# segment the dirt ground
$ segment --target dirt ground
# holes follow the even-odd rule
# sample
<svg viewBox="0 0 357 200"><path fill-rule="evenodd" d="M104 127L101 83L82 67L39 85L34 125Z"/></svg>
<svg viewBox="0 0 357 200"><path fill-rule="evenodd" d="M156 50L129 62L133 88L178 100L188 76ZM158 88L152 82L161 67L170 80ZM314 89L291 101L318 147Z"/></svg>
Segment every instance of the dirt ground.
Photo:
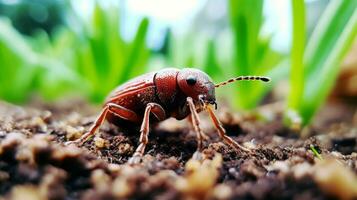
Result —
<svg viewBox="0 0 357 200"><path fill-rule="evenodd" d="M302 138L292 131L282 126L279 104L265 106L250 114L229 113L226 108L219 108L218 114L230 137L252 150L250 153L237 152L221 142L206 115L202 114L202 127L209 137L205 141L204 159L200 162L190 158L196 149L195 135L186 121L169 120L153 128L150 134L146 154L141 164L130 166L127 162L137 145L139 133L133 130L123 133L116 127L106 124L101 127L100 134L80 148L63 145L65 141L80 137L91 125L100 109L89 105L81 101L72 100L54 104L32 104L21 107L0 102L0 199L163 199L346 199L357 199L357 118L356 105L340 104L327 105L320 113L312 126L302 131Z"/></svg>

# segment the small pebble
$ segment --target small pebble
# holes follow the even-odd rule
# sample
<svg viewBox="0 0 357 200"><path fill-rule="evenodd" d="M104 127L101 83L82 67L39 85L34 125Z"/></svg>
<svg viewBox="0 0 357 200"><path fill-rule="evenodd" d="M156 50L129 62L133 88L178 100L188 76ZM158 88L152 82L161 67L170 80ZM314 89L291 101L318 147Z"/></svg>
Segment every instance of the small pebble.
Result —
<svg viewBox="0 0 357 200"><path fill-rule="evenodd" d="M94 140L94 142L97 148L103 148L107 147L105 148L109 147L109 143L108 141L104 139L99 137L95 137Z"/></svg>

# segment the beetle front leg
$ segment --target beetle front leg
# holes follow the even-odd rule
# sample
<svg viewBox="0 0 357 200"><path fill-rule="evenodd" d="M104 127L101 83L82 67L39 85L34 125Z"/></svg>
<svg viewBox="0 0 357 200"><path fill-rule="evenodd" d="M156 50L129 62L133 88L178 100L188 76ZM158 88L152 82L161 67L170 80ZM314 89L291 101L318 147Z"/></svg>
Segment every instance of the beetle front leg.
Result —
<svg viewBox="0 0 357 200"><path fill-rule="evenodd" d="M153 103L148 103L146 107L143 120L140 131L140 136L139 143L140 143L132 157L128 160L129 164L136 164L140 162L142 157L144 154L146 146L148 142L149 127L149 123L150 113L153 113L158 120L161 121L165 119L166 118L166 114L164 110L159 104Z"/></svg>
<svg viewBox="0 0 357 200"><path fill-rule="evenodd" d="M216 116L210 106L205 109L208 111L209 115L210 116L219 135L222 140L229 145L233 147L237 150L245 151L246 152L250 152L250 150L246 148L241 145L240 145L235 141L231 138L226 135L226 132L221 123Z"/></svg>
<svg viewBox="0 0 357 200"><path fill-rule="evenodd" d="M205 140L209 140L210 138L205 132L201 131L201 133L204 141ZM193 123L191 113L188 117L188 120L192 126L193 129L194 127L193 125L194 121Z"/></svg>
<svg viewBox="0 0 357 200"><path fill-rule="evenodd" d="M203 140L204 134L201 129L199 125L200 125L200 122L197 111L192 98L191 97L187 97L187 102L189 106L191 113L190 118L191 116L191 120L190 120L195 130L197 138L197 149L193 156L194 159L198 159L199 160L202 158L201 153L203 149Z"/></svg>
<svg viewBox="0 0 357 200"><path fill-rule="evenodd" d="M77 140L73 141L67 141L65 144L65 145L76 144L80 146L91 136L95 134L95 132L100 125L104 122L104 118L105 119L108 112L109 108L107 105L102 111L100 115L98 117L93 125L90 129L91 130L87 132L79 138Z"/></svg>
<svg viewBox="0 0 357 200"><path fill-rule="evenodd" d="M103 109L101 113L98 117L93 125L88 132L83 135L78 139L74 141L69 141L64 144L68 145L74 143L80 146L86 141L87 141L90 136L94 135L96 131L103 123L107 116L108 112L112 113L117 116L124 119L134 121L138 121L138 116L134 112L114 103L108 103Z"/></svg>

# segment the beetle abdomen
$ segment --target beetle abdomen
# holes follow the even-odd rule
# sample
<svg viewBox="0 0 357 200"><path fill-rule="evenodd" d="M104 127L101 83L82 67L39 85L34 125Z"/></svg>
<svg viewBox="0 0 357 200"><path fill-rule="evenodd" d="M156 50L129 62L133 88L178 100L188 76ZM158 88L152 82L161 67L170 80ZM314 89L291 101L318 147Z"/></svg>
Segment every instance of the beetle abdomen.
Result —
<svg viewBox="0 0 357 200"><path fill-rule="evenodd" d="M142 119L147 104L150 103L157 103L157 99L155 93L155 86L146 86L148 87L138 88L138 89L127 92L115 98L112 98L110 102L121 106L131 111L135 112L140 119Z"/></svg>
<svg viewBox="0 0 357 200"><path fill-rule="evenodd" d="M149 103L159 103L156 94L156 89L154 83L155 72L151 72L140 76L128 81L125 83L117 87L108 97L105 104L109 103L113 103L121 106L133 112L137 115L139 119L142 119L143 117L146 106ZM126 125L129 122L139 125L142 121L136 121L133 119L124 119L110 113L108 113L107 120L112 123L121 127ZM155 122L155 119L151 120Z"/></svg>
<svg viewBox="0 0 357 200"><path fill-rule="evenodd" d="M150 73L144 74L135 78L132 79L120 85L111 92L108 96L106 100L106 103L114 101L117 98L119 98L124 95L125 96L126 94L131 92L137 90L147 87L154 86L154 84L153 80L156 73L157 72L152 72Z"/></svg>

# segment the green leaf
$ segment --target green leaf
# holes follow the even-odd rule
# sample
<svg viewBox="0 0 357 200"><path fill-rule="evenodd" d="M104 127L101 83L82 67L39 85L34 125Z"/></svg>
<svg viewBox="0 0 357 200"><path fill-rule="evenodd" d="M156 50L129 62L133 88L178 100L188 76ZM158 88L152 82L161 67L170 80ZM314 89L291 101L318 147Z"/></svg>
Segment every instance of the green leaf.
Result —
<svg viewBox="0 0 357 200"><path fill-rule="evenodd" d="M148 18L144 18L141 22L139 26L135 37L130 47L128 57L124 66L122 75L121 76L118 83L122 83L124 81L129 79L131 74L134 72L138 73L142 72L145 66L141 66L137 64L140 63L141 59L144 59L146 49L145 48L145 39L146 37L149 24L149 20Z"/></svg>
<svg viewBox="0 0 357 200"><path fill-rule="evenodd" d="M222 76L222 71L217 61L216 54L216 47L215 43L211 38L207 43L207 50L205 58L206 58L205 62L203 66L204 71L208 74L214 79L215 77Z"/></svg>
<svg viewBox="0 0 357 200"><path fill-rule="evenodd" d="M322 56L325 60L316 62L307 60L307 63L314 63L318 66L306 65L307 69L313 68L313 70L310 69L307 79L306 89L303 96L301 111L305 125L309 122L318 109L326 99L333 86L339 71L339 67L344 57L350 48L356 38L357 32L357 1L332 1L326 11L321 18L321 20L316 28L318 33L322 32L320 29L327 31L322 34L320 34L322 38L327 38L324 40L317 36L313 37L320 42L310 41L317 45L308 45L308 47L312 48L316 46L328 48L328 51L323 51L323 55L320 55L319 52L313 51L306 51L309 52L313 52L314 56L306 58L320 60ZM329 22L334 24L329 24L325 20L330 19L334 19L338 18L338 22L334 21L335 20ZM342 31L335 31L335 27L339 27ZM333 6L337 6L338 8L330 8ZM315 69L317 72L313 73ZM346 8L342 10L340 8Z"/></svg>
<svg viewBox="0 0 357 200"><path fill-rule="evenodd" d="M75 72L68 68L57 60L50 58L50 54L40 54L34 50L29 41L16 31L9 22L7 22L2 19L0 22L0 63L2 76L0 76L1 90L1 97L7 100L17 102L24 102L34 90L39 90L43 96L46 96L46 92L50 96L55 96L71 89L77 89L83 87L75 87L77 83L81 81ZM42 48L45 49L51 48L49 39L48 41L45 35L42 35L43 39ZM61 92L55 88L60 86L64 89ZM40 89L42 88L47 88L44 90ZM62 86L67 85L67 88Z"/></svg>
<svg viewBox="0 0 357 200"><path fill-rule="evenodd" d="M302 121L295 121L296 118L292 119L288 113L297 113L293 115L299 115L298 110L300 107L301 100L304 90L304 72L303 59L305 44L305 37L306 33L305 28L305 9L304 0L291 0L293 13L293 32L291 52L291 59L290 82L290 86L288 98L288 105L286 117L287 123L292 124L297 124L297 122L299 127L301 122Z"/></svg>
<svg viewBox="0 0 357 200"><path fill-rule="evenodd" d="M307 44L304 60L306 71L305 69L305 73L309 76L314 75L318 75L319 71L321 67L325 61L330 55L331 50L333 49L337 41L344 30L346 25L351 17L356 11L357 1L351 0L339 1L341 0L331 0L315 28Z"/></svg>
<svg viewBox="0 0 357 200"><path fill-rule="evenodd" d="M234 53L232 58L233 62L230 68L234 69L231 73L233 72L235 76L242 75L265 75L262 73L267 73L273 66L279 63L276 61L271 62L270 58L266 55L273 55L270 46L270 37L263 38L260 34L262 26L264 21L263 16L263 0L257 0L253 1L247 0L229 0L229 12L231 29L233 34L233 40L234 44L233 49ZM239 108L250 109L255 108L266 92L256 83L244 82L240 82L239 87L235 87L233 94L234 94L235 103Z"/></svg>

